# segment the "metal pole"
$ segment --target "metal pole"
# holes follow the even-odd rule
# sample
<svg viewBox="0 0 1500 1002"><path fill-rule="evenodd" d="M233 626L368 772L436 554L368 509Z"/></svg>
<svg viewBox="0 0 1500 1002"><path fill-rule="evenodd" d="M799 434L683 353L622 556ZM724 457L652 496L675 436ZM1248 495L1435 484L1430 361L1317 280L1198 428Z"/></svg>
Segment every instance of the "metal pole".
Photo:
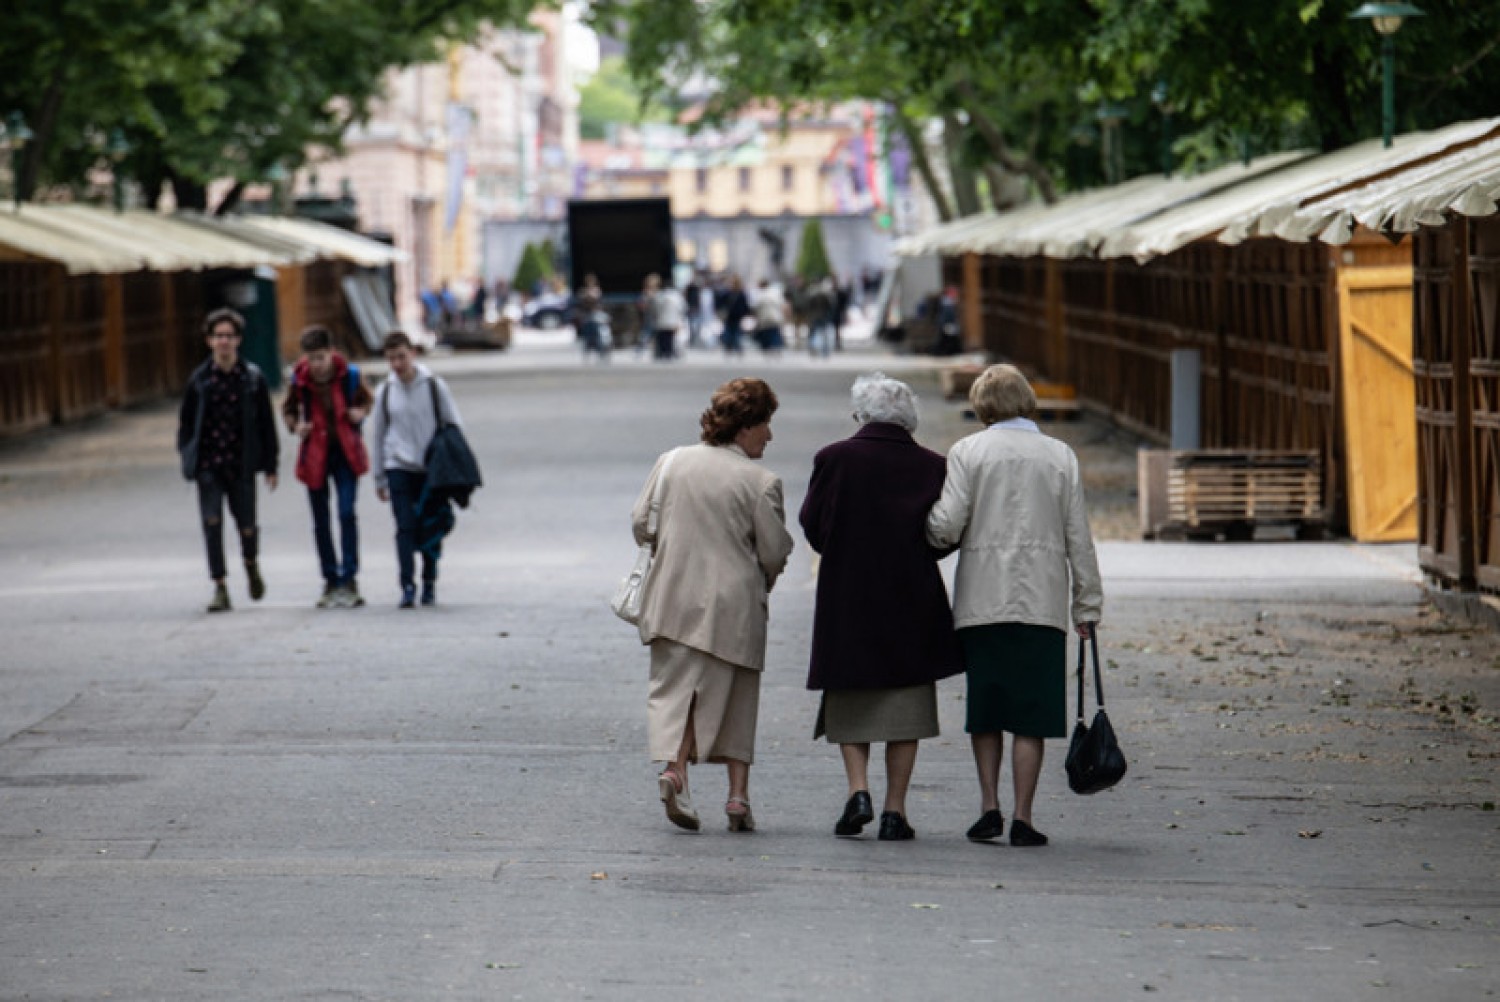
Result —
<svg viewBox="0 0 1500 1002"><path fill-rule="evenodd" d="M1161 158L1162 172L1164 176L1170 178L1173 170L1172 145L1173 141L1172 122L1172 113L1163 111Z"/></svg>
<svg viewBox="0 0 1500 1002"><path fill-rule="evenodd" d="M1382 51L1383 55L1383 100L1382 105L1383 127L1383 147L1388 148L1392 147L1395 120L1394 101L1394 72L1395 50L1394 34L1383 35Z"/></svg>

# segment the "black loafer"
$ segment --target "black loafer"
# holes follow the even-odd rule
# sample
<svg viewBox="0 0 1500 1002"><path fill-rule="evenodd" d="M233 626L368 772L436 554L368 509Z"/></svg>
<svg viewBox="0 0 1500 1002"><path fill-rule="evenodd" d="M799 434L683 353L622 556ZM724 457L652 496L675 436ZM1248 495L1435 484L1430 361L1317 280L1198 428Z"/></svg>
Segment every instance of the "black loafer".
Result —
<svg viewBox="0 0 1500 1002"><path fill-rule="evenodd" d="M883 841L900 841L911 840L915 838L915 832L900 813L892 811L884 811L881 816L878 840Z"/></svg>
<svg viewBox="0 0 1500 1002"><path fill-rule="evenodd" d="M847 802L842 816L836 824L835 829L836 837L851 838L860 835L864 826L874 820L873 804L868 791L856 791Z"/></svg>
<svg viewBox="0 0 1500 1002"><path fill-rule="evenodd" d="M979 842L990 842L1002 837L1004 829L1004 819L1000 810L996 809L985 812L979 820L967 831L966 836L970 841Z"/></svg>
<svg viewBox="0 0 1500 1002"><path fill-rule="evenodd" d="M1028 823L1016 819L1011 826L1010 845L1020 847L1036 847L1048 845L1048 837L1031 827Z"/></svg>

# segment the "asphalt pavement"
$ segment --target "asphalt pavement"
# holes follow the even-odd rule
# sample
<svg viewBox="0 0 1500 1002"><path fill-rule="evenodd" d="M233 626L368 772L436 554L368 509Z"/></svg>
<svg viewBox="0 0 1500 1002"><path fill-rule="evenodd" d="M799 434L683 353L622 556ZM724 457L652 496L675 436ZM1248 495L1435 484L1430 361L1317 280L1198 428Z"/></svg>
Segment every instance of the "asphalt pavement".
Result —
<svg viewBox="0 0 1500 1002"><path fill-rule="evenodd" d="M940 449L975 428L938 395L934 364L856 346L829 362L699 352L672 366L621 353L607 366L581 362L564 339L535 338L506 353L433 359L452 384L487 480L447 544L436 608L398 612L391 519L366 479L360 498L365 609L322 611L305 494L284 454L281 489L261 496L265 601L251 603L230 542L232 613L205 615L209 591L192 489L177 474L171 406L153 407L0 446L0 999L947 999L951 998L1480 999L1500 994L1499 648L1493 635L1442 619L1426 602L1412 545L1104 543L1106 694L1132 769L1119 789L1084 799L1066 791L1062 742L1050 743L1035 819L1053 843L1038 851L968 844L962 834L979 813L958 678L940 686L941 737L923 744L910 799L911 843L832 838L845 790L837 750L811 738L818 697L804 689L815 567L802 539L774 596L752 798L761 831L733 836L722 825L723 769L693 770L704 831L687 834L665 822L645 748L646 651L606 601L634 557L627 513L656 454L696 438L697 418L714 386L736 374L764 375L782 397L765 463L784 477L793 519L817 448L852 431L847 395L853 372L876 367L910 379L923 395L922 441Z"/></svg>

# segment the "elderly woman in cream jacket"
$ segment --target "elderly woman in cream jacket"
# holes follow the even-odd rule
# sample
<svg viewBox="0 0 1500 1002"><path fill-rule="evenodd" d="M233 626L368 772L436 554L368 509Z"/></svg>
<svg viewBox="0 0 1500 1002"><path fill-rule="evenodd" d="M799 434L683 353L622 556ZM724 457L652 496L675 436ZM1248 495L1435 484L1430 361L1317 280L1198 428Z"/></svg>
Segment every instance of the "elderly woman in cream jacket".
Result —
<svg viewBox="0 0 1500 1002"><path fill-rule="evenodd" d="M960 546L953 612L967 666L967 721L981 789L982 815L966 834L974 842L999 840L1004 824L997 795L1005 732L1011 733L1015 806L1009 841L1016 846L1044 846L1048 838L1032 826L1032 805L1043 759L1044 739L1066 736L1066 637L1070 624L1086 639L1099 620L1104 600L1076 456L1067 445L1043 434L1033 420L1037 398L1022 374L1012 365L989 367L971 387L970 402L987 429L962 439L949 451L945 487L927 518L927 540L937 548Z"/></svg>
<svg viewBox="0 0 1500 1002"><path fill-rule="evenodd" d="M688 764L702 759L727 765L729 790L725 809L730 831L754 831L755 823L749 802L748 779L754 752L760 682L766 647L768 593L787 562L794 541L785 527L782 481L757 463L771 439L770 420L777 406L777 398L765 381L741 377L719 387L701 418L701 444L679 448L659 458L632 512L636 543L649 543L648 516L658 480L663 479L653 567L643 592L640 637L651 649L648 729L651 758L666 763L657 783L669 820L681 827L696 831L701 824L689 796Z"/></svg>

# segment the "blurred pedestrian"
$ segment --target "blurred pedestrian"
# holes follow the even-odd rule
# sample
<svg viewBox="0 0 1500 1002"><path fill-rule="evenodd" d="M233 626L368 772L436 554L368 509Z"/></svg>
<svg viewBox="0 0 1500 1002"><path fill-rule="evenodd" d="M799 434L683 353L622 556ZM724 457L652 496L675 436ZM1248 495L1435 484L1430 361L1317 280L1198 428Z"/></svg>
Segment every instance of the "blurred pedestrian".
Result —
<svg viewBox="0 0 1500 1002"><path fill-rule="evenodd" d="M1033 827L1032 810L1046 739L1066 736L1066 645L1070 623L1086 639L1101 618L1103 595L1077 458L1067 445L1043 434L1032 419L1037 407L1034 391L1014 365L992 365L971 385L970 402L986 429L957 442L949 452L945 485L925 524L928 543L937 548L960 547L953 610L967 665L967 721L981 789L981 817L967 832L972 842L1000 839L1004 822L997 795L1005 732L1011 733L1015 806L1009 841L1015 846L1045 846L1048 838Z"/></svg>
<svg viewBox="0 0 1500 1002"><path fill-rule="evenodd" d="M742 339L747 323L753 324L753 312L741 278L737 275L732 275L729 281L729 286L724 298L724 325L719 339L726 355L743 355Z"/></svg>
<svg viewBox="0 0 1500 1002"><path fill-rule="evenodd" d="M573 306L573 321L578 338L582 345L585 358L591 352L599 355L601 361L608 361L610 346L603 341L608 330L607 317L602 311L602 291L594 274L589 273L575 296Z"/></svg>
<svg viewBox="0 0 1500 1002"><path fill-rule="evenodd" d="M358 591L359 547L356 508L358 478L369 470L369 458L359 429L369 410L372 398L358 369L333 348L331 332L324 326L310 326L299 335L303 356L294 369L281 412L288 429L300 439L295 476L307 487L313 520L314 538L325 586L316 606L354 608L365 604ZM330 479L334 484L340 528L340 548L335 550L330 520Z"/></svg>
<svg viewBox="0 0 1500 1002"><path fill-rule="evenodd" d="M266 590L259 568L255 476L263 473L269 489L274 491L278 482L279 445L267 382L258 366L239 357L245 324L241 315L231 309L218 309L206 315L201 328L211 355L190 375L180 409L177 442L183 477L196 483L200 516L214 591L207 612L230 611L223 537L223 510L226 503L237 527L251 600L260 601Z"/></svg>
<svg viewBox="0 0 1500 1002"><path fill-rule="evenodd" d="M770 422L779 401L762 379L738 378L718 387L700 418L701 443L672 450L658 459L632 511L633 534L638 544L654 543L655 562L643 596L639 635L651 649L648 729L651 759L666 763L657 784L670 821L695 831L701 824L690 798L687 765L703 760L727 765L729 790L725 810L730 831L754 831L747 780L754 755L761 674L765 661L768 593L784 568L794 542L784 526L783 489L779 476L757 465L772 437ZM656 537L649 536L649 514L661 479Z"/></svg>
<svg viewBox="0 0 1500 1002"><path fill-rule="evenodd" d="M778 356L784 346L783 330L787 317L786 300L779 287L773 286L767 279L762 279L752 303L755 321L755 338L763 353L769 356Z"/></svg>
<svg viewBox="0 0 1500 1002"><path fill-rule="evenodd" d="M856 837L874 816L867 774L872 742L884 742L887 785L877 838L888 841L909 840L916 835L907 819L906 796L920 740L939 735L936 682L964 670L946 590L936 563L946 552L930 547L924 535L927 514L944 487L944 457L917 444L912 436L918 422L916 398L908 385L876 373L856 378L851 395L858 430L851 438L826 446L816 456L800 521L810 546L820 554L808 689L823 690L814 735L840 745L848 787L848 800L834 830L839 837Z"/></svg>
<svg viewBox="0 0 1500 1002"><path fill-rule="evenodd" d="M370 456L379 501L390 503L396 526L396 542L401 593L399 608L412 608L417 600L415 568L419 539L419 508L426 486L426 453L440 423L462 426L462 420L447 383L417 362L413 346L404 331L387 334L383 346L390 373L381 385L373 408ZM435 549L422 548L422 606L434 605L439 556Z"/></svg>
<svg viewBox="0 0 1500 1002"><path fill-rule="evenodd" d="M653 349L653 358L659 361L669 361L675 358L675 337L684 320L687 310L682 294L670 283L664 286L659 276L653 273L647 277L642 302L643 323L649 328Z"/></svg>

